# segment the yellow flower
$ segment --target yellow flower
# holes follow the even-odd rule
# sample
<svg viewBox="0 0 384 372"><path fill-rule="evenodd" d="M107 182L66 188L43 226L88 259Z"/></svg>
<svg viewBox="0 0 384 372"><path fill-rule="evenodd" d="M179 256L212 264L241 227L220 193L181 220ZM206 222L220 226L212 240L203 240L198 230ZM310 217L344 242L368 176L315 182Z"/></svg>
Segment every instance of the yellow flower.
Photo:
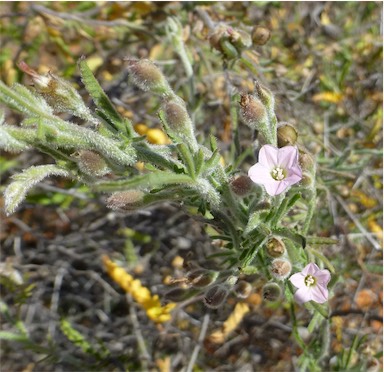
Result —
<svg viewBox="0 0 384 372"><path fill-rule="evenodd" d="M148 142L152 144L165 145L171 143L170 139L168 137L161 129L157 128L147 128L149 127L144 124L140 123L134 126L135 131L139 134L141 135L145 135L147 138Z"/></svg>
<svg viewBox="0 0 384 372"><path fill-rule="evenodd" d="M156 323L163 323L169 321L171 318L171 312L176 305L175 303L169 303L164 306L162 306L158 295L152 295L149 289L143 286L139 279L135 279L122 268L112 261L106 255L102 259L106 270L109 276L123 289L132 296L132 297L138 304L144 308L148 317Z"/></svg>

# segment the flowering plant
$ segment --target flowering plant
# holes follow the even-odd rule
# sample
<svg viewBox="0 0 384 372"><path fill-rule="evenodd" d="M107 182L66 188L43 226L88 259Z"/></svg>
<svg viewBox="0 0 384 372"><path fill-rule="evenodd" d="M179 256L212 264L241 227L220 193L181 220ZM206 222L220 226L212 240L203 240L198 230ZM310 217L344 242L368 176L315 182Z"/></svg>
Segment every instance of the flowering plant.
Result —
<svg viewBox="0 0 384 372"><path fill-rule="evenodd" d="M253 93L238 94L238 117L255 132L260 134L250 149L238 149L240 162L233 158L225 166L215 136L198 140L195 124L185 101L176 94L160 69L150 60L126 59L131 84L158 97L162 127L159 141L149 137L150 131L134 125L117 111L101 87L83 57L78 65L83 83L96 107L95 111L88 108L72 85L53 74L40 75L23 61L18 66L33 79L34 85L33 91L17 83L11 88L0 82L0 101L27 117L18 126L5 124L2 117L0 128L0 146L7 151L20 152L35 148L51 156L56 163L31 167L14 176L5 191L5 209L9 215L16 210L34 185L49 176L66 177L88 186L90 191L105 193L108 208L121 211L134 211L164 201L171 201L190 207L191 213L199 213L201 222L210 226L209 232L213 240L220 241L222 247L215 256L220 270L201 268L187 272L181 281L188 288L178 288L169 292L165 297L172 300L172 305L162 306L159 298L127 274L118 277L119 268L109 260L105 261L108 272L146 311L155 322L169 321L175 302L201 294L208 308L224 306L231 292L242 299L250 295L253 286L245 281L253 274L259 275L264 285L262 291L265 301L278 301L285 297L294 309L293 296L300 303L312 300L323 304L328 298L327 284L330 280L330 272L319 268L313 261L315 256L319 265L328 265L329 271L333 270L328 261L313 247L317 244L333 244L334 240L307 235L316 203L316 163L304 146L298 142L296 128L277 121L274 96L270 90L255 80ZM249 43L240 44L241 32L229 30L218 35L223 38L216 47L228 58L238 55L239 49L249 47ZM178 24L173 21L169 24L170 37L180 44ZM184 49L180 47L178 51L186 67L186 71L191 71ZM327 319L327 308L314 308ZM87 126L73 123L72 116L84 122ZM299 288L295 295L290 283ZM64 119L62 113L70 114L72 118ZM250 167L258 153L258 162ZM300 273L291 274L306 266ZM300 343L300 336L294 333ZM243 173L248 168L248 176Z"/></svg>

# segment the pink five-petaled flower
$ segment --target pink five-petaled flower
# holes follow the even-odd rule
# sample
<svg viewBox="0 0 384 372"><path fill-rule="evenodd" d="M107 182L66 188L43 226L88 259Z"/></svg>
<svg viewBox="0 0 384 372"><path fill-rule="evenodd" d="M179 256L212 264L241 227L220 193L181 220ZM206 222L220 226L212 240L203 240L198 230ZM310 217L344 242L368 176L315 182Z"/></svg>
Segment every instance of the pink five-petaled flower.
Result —
<svg viewBox="0 0 384 372"><path fill-rule="evenodd" d="M298 303L302 303L310 301L314 301L318 303L323 303L327 301L328 297L328 292L327 285L331 278L330 272L325 269L321 270L316 264L310 263L300 272L293 275L289 279L294 286L298 288L294 295L295 299Z"/></svg>
<svg viewBox="0 0 384 372"><path fill-rule="evenodd" d="M248 174L252 181L258 184L262 184L269 195L274 196L284 192L289 187L302 179L302 172L299 165L297 148L293 146L286 146L281 148L277 148L271 145L265 145L260 149L259 156L259 162L254 165L249 169Z"/></svg>

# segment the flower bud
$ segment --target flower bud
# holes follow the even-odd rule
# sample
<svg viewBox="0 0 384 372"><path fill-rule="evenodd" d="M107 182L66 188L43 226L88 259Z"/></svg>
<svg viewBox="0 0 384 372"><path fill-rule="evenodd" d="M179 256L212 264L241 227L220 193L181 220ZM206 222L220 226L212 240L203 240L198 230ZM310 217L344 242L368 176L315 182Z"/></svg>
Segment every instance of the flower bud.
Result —
<svg viewBox="0 0 384 372"><path fill-rule="evenodd" d="M255 26L252 31L251 37L252 37L253 44L258 45L262 45L266 44L269 39L270 39L271 35L270 31L267 28L259 26Z"/></svg>
<svg viewBox="0 0 384 372"><path fill-rule="evenodd" d="M226 25L222 24L218 24L214 29L208 36L208 39L211 46L215 49L221 52L222 52L221 43L221 39L222 41L223 37L228 37L228 28Z"/></svg>
<svg viewBox="0 0 384 372"><path fill-rule="evenodd" d="M273 260L270 268L272 274L275 278L279 280L283 280L287 278L290 274L292 270L292 266L290 262L286 259L280 258L276 258L278 259Z"/></svg>
<svg viewBox="0 0 384 372"><path fill-rule="evenodd" d="M238 298L248 298L252 291L252 285L249 283L243 280L239 280L241 281L238 281L234 288L234 292Z"/></svg>
<svg viewBox="0 0 384 372"><path fill-rule="evenodd" d="M56 112L67 112L86 120L95 121L89 110L85 105L81 97L74 87L68 82L49 72L45 75L41 75L31 68L22 60L18 65L21 70L32 77L34 83L34 87L36 90Z"/></svg>
<svg viewBox="0 0 384 372"><path fill-rule="evenodd" d="M107 200L107 206L112 209L117 210L121 209L124 210L134 210L142 205L143 198L145 194L139 190L126 190L128 191L117 192L113 193Z"/></svg>
<svg viewBox="0 0 384 372"><path fill-rule="evenodd" d="M284 242L280 239L275 237L271 237L268 241L266 245L266 250L268 255L273 258L277 258L283 256L285 252L286 251Z"/></svg>
<svg viewBox="0 0 384 372"><path fill-rule="evenodd" d="M254 210L257 211L263 211L267 210L271 208L271 203L268 201L263 201L259 203L255 206Z"/></svg>
<svg viewBox="0 0 384 372"><path fill-rule="evenodd" d="M188 272L186 278L190 285L195 288L202 288L206 287L211 284L216 280L218 276L218 272L204 269L195 269L195 270Z"/></svg>
<svg viewBox="0 0 384 372"><path fill-rule="evenodd" d="M167 300L175 302L179 302L183 301L187 299L195 294L195 292L187 289L179 288L174 288L170 290L163 296L167 299Z"/></svg>
<svg viewBox="0 0 384 372"><path fill-rule="evenodd" d="M171 94L172 92L170 87L164 76L158 67L151 61L147 59L130 59L126 59L128 66L127 68L133 81L138 87L144 91L151 91L157 94Z"/></svg>
<svg viewBox="0 0 384 372"><path fill-rule="evenodd" d="M240 175L231 180L230 185L232 191L237 195L242 197L248 195L251 190L253 186L253 182L252 181L248 176L244 175Z"/></svg>
<svg viewBox="0 0 384 372"><path fill-rule="evenodd" d="M278 147L280 148L289 145L293 145L297 142L298 134L296 130L292 125L288 124L283 124L277 128L277 133Z"/></svg>
<svg viewBox="0 0 384 372"><path fill-rule="evenodd" d="M300 180L300 185L306 188L311 188L313 186L314 182L314 178L311 174L307 172L303 172L301 182Z"/></svg>
<svg viewBox="0 0 384 372"><path fill-rule="evenodd" d="M240 101L240 112L243 119L246 124L253 129L259 129L259 123L265 123L268 119L267 113L266 109L261 100L254 96L249 94L242 94Z"/></svg>
<svg viewBox="0 0 384 372"><path fill-rule="evenodd" d="M299 150L299 163L302 170L305 171L305 170L312 171L315 165L315 162L311 154L306 150L302 148L300 149Z"/></svg>
<svg viewBox="0 0 384 372"><path fill-rule="evenodd" d="M262 292L262 296L264 300L269 301L276 301L281 297L282 291L279 285L276 283L270 282L272 283L267 283L267 284L263 286Z"/></svg>
<svg viewBox="0 0 384 372"><path fill-rule="evenodd" d="M165 123L171 133L170 132L170 136L173 133L185 141L186 141L196 152L198 148L194 132L193 124L189 116L186 108L184 103L181 99L179 100L174 99L165 101L162 107L163 108L164 116Z"/></svg>
<svg viewBox="0 0 384 372"><path fill-rule="evenodd" d="M219 307L223 304L227 297L229 293L228 288L224 285L216 285L208 289L208 290L205 294L204 301L205 305L210 308L215 309Z"/></svg>
<svg viewBox="0 0 384 372"><path fill-rule="evenodd" d="M251 47L252 43L252 41L251 37L247 32L243 30L230 28L228 31L229 35L229 38L231 42L236 48L240 53L242 49L243 49Z"/></svg>
<svg viewBox="0 0 384 372"><path fill-rule="evenodd" d="M79 169L86 174L93 176L102 176L109 173L110 171L105 161L99 154L89 150L80 150L76 156L77 158Z"/></svg>
<svg viewBox="0 0 384 372"><path fill-rule="evenodd" d="M256 80L254 81L255 87L255 92L257 96L262 103L266 107L269 112L273 112L274 108L274 104L275 102L273 93L267 88L259 83L260 82Z"/></svg>

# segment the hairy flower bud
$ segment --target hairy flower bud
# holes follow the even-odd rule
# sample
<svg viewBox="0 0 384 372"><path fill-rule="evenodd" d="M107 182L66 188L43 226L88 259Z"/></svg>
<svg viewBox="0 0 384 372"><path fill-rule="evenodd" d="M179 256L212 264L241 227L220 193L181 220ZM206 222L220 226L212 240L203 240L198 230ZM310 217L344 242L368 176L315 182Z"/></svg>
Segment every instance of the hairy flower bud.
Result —
<svg viewBox="0 0 384 372"><path fill-rule="evenodd" d="M241 280L237 282L233 290L236 296L240 298L248 298L252 291L252 285L249 283L243 280Z"/></svg>
<svg viewBox="0 0 384 372"><path fill-rule="evenodd" d="M49 72L45 75L41 75L31 68L22 60L18 65L21 70L32 77L32 81L34 82L34 87L36 90L56 112L67 112L83 119L95 122L96 119L93 118L89 110L85 105L81 97L74 87L68 82Z"/></svg>
<svg viewBox="0 0 384 372"><path fill-rule="evenodd" d="M157 94L165 94L167 95L172 93L171 89L169 85L164 76L158 67L151 61L147 59L130 59L128 58L124 60L127 61L128 66L127 68L133 81L138 87L144 91L151 91Z"/></svg>
<svg viewBox="0 0 384 372"><path fill-rule="evenodd" d="M191 290L180 288L173 288L164 294L165 299L175 302L179 302L183 301L187 299L195 294L195 292Z"/></svg>
<svg viewBox="0 0 384 372"><path fill-rule="evenodd" d="M272 274L275 278L279 280L283 280L287 278L290 274L292 270L292 264L286 259L280 258L276 258L278 259L273 260L270 269Z"/></svg>
<svg viewBox="0 0 384 372"><path fill-rule="evenodd" d="M267 284L263 286L262 292L262 296L264 300L269 301L276 301L281 297L282 291L280 287L277 283L274 283L270 282L272 283L267 283Z"/></svg>
<svg viewBox="0 0 384 372"><path fill-rule="evenodd" d="M253 129L258 130L261 123L265 123L268 119L266 109L261 100L254 96L249 94L242 94L240 101L240 112L243 119L246 124Z"/></svg>
<svg viewBox="0 0 384 372"><path fill-rule="evenodd" d="M282 124L284 125L280 125L277 129L277 135L278 147L280 148L289 145L293 145L297 142L298 134L296 130L292 125L288 124Z"/></svg>
<svg viewBox="0 0 384 372"><path fill-rule="evenodd" d="M302 148L300 148L299 151L299 162L300 166L303 171L313 171L315 164L315 162L311 154L306 150Z"/></svg>
<svg viewBox="0 0 384 372"><path fill-rule="evenodd" d="M145 194L139 190L126 190L128 191L117 192L113 193L107 200L107 206L112 209L117 210L121 209L122 210L134 210L142 205L143 198Z"/></svg>
<svg viewBox="0 0 384 372"><path fill-rule="evenodd" d="M251 190L253 186L253 182L252 181L248 176L244 175L239 175L230 181L230 186L232 191L237 195L241 197L246 196Z"/></svg>
<svg viewBox="0 0 384 372"><path fill-rule="evenodd" d="M205 305L210 308L215 309L219 307L223 304L227 297L229 293L229 292L228 288L224 285L216 285L207 290L205 294L204 301Z"/></svg>
<svg viewBox="0 0 384 372"><path fill-rule="evenodd" d="M78 163L79 169L83 172L91 176L102 176L109 173L110 171L105 161L99 154L89 150L80 150L76 155Z"/></svg>
<svg viewBox="0 0 384 372"><path fill-rule="evenodd" d="M267 88L259 83L260 82L256 80L254 81L255 87L255 91L256 95L269 112L273 112L274 108L274 105L275 101L273 93Z"/></svg>
<svg viewBox="0 0 384 372"><path fill-rule="evenodd" d="M196 152L198 148L194 132L193 124L185 106L185 103L180 99L173 99L171 100L166 100L162 107L164 114L165 125L170 132L170 135L174 134L186 142Z"/></svg>
<svg viewBox="0 0 384 372"><path fill-rule="evenodd" d="M263 45L267 43L271 36L271 35L270 31L266 28L261 26L255 26L252 31L251 37L252 37L253 44L258 45Z"/></svg>
<svg viewBox="0 0 384 372"><path fill-rule="evenodd" d="M266 250L268 255L273 258L277 258L283 256L285 252L286 251L284 242L280 239L275 237L271 237L268 241L266 245Z"/></svg>
<svg viewBox="0 0 384 372"><path fill-rule="evenodd" d="M199 268L189 272L186 277L189 284L193 287L198 288L202 288L206 287L214 282L217 278L219 273L215 271L208 270Z"/></svg>
<svg viewBox="0 0 384 372"><path fill-rule="evenodd" d="M307 172L303 172L302 178L300 182L300 185L306 188L311 188L313 186L314 182L314 178L311 174Z"/></svg>

